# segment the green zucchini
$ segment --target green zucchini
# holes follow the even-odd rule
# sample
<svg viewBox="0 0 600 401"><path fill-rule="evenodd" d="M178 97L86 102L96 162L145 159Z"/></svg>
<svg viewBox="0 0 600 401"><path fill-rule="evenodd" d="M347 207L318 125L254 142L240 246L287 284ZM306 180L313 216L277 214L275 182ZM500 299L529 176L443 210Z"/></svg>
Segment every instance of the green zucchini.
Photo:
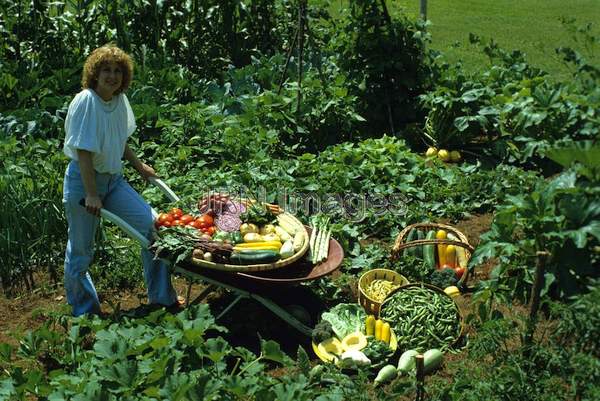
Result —
<svg viewBox="0 0 600 401"><path fill-rule="evenodd" d="M418 258L422 259L423 257L423 247L424 246L420 245L413 248L414 250L415 248L415 256ZM423 231L421 230L417 230L417 240L423 240L425 237L425 235Z"/></svg>
<svg viewBox="0 0 600 401"><path fill-rule="evenodd" d="M409 243L417 239L417 234L418 230L416 229L411 229L409 232L405 243ZM406 248L403 253L404 256L408 256L408 255L412 256L416 256L416 248L414 247L409 247L411 248Z"/></svg>
<svg viewBox="0 0 600 401"><path fill-rule="evenodd" d="M408 374L410 371L415 369L415 356L420 354L418 351L413 349L414 350L409 350L404 352L399 358L397 370L400 375L404 374Z"/></svg>
<svg viewBox="0 0 600 401"><path fill-rule="evenodd" d="M374 386L376 387L381 384L387 383L387 382L391 381L397 377L397 371L395 366L391 365L387 365L382 368L381 368L376 377L374 381Z"/></svg>
<svg viewBox="0 0 600 401"><path fill-rule="evenodd" d="M423 245L423 253L424 259L428 267L432 269L436 269L435 245ZM436 238L436 230L432 230L427 233L426 239L430 240Z"/></svg>
<svg viewBox="0 0 600 401"><path fill-rule="evenodd" d="M243 250L236 252L232 253L230 257L230 262L234 264L247 265L256 264L271 263L276 261L280 259L280 255L277 251L263 250Z"/></svg>
<svg viewBox="0 0 600 401"><path fill-rule="evenodd" d="M423 354L424 360L423 358L424 374L428 374L432 372L441 366L443 359L443 353L438 349L430 349Z"/></svg>

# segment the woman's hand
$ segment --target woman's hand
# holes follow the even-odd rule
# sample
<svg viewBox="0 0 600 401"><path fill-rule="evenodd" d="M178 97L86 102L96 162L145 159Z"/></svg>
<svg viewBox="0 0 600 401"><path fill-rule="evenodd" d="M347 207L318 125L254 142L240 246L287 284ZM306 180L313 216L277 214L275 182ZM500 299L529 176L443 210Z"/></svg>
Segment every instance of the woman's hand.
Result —
<svg viewBox="0 0 600 401"><path fill-rule="evenodd" d="M98 216L100 215L100 209L103 207L102 202L99 196L86 196L85 201L85 205L86 211L93 215Z"/></svg>
<svg viewBox="0 0 600 401"><path fill-rule="evenodd" d="M137 170L142 177L146 180L147 180L151 177L157 177L157 175L155 171L151 166L141 162Z"/></svg>

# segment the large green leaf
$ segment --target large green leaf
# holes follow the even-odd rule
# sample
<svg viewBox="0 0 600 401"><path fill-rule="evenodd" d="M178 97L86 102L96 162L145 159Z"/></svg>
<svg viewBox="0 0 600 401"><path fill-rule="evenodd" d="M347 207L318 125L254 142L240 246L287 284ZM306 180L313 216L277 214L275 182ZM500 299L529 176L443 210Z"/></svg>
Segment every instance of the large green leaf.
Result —
<svg viewBox="0 0 600 401"><path fill-rule="evenodd" d="M580 163L583 167L578 171L583 175L592 180L596 181L600 180L600 145L594 144L590 141L581 141L574 143L568 147L554 148L547 151L546 156L564 167L569 167L573 165L573 163Z"/></svg>
<svg viewBox="0 0 600 401"><path fill-rule="evenodd" d="M290 359L281 350L280 346L277 342L270 340L266 341L261 338L261 357L268 360L283 364Z"/></svg>

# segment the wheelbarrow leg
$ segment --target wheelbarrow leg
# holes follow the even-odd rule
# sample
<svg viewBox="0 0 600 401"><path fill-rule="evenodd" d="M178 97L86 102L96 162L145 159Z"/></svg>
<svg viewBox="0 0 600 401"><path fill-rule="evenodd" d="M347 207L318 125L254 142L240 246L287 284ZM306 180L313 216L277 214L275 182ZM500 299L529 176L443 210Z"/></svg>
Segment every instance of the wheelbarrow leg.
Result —
<svg viewBox="0 0 600 401"><path fill-rule="evenodd" d="M219 320L222 317L238 303L241 299L247 297L244 295L240 294L217 316L215 320Z"/></svg>
<svg viewBox="0 0 600 401"><path fill-rule="evenodd" d="M193 281L192 279L188 277L187 279L188 283L188 285L186 293L185 307L187 308L190 304L191 287L192 287Z"/></svg>
<svg viewBox="0 0 600 401"><path fill-rule="evenodd" d="M196 273L192 273L176 266L175 267L175 272L183 272L186 276L209 283L210 285L199 295L203 295L212 286L218 286L232 291L238 295L220 314L216 319L217 320L224 315L243 298L248 298L256 300L283 320L299 331L304 335L310 337L312 332L311 328L303 324L294 316L273 301L261 296L221 282L217 280L206 277Z"/></svg>
<svg viewBox="0 0 600 401"><path fill-rule="evenodd" d="M212 284L209 284L190 304L194 305L202 301L208 294L214 290L215 290L216 286Z"/></svg>

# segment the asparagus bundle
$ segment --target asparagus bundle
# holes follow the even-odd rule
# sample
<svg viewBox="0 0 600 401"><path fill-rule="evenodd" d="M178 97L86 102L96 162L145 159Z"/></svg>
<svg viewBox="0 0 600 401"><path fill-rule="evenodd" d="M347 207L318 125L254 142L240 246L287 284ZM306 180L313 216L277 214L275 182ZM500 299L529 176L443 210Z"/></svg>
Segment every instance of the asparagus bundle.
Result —
<svg viewBox="0 0 600 401"><path fill-rule="evenodd" d="M330 217L318 215L312 218L310 225L312 229L309 245L310 245L309 258L313 264L317 264L327 259L327 257L329 250L329 243L331 235L331 230L329 226Z"/></svg>

